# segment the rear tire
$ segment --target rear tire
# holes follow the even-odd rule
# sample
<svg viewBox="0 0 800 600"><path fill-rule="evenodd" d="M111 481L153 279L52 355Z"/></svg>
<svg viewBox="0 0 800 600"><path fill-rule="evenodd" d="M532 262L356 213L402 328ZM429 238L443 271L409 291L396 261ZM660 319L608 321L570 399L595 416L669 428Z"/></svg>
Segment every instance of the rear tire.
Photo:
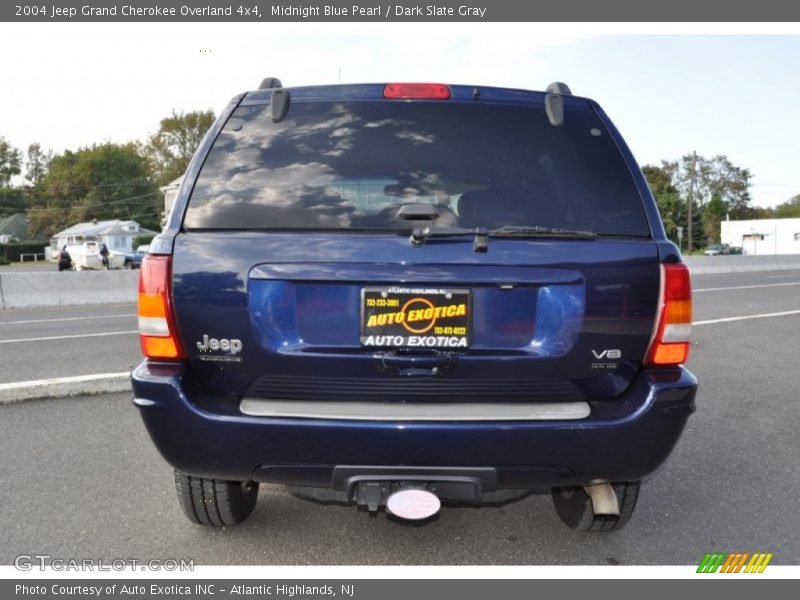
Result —
<svg viewBox="0 0 800 600"><path fill-rule="evenodd" d="M175 471L174 477L179 503L186 517L195 524L219 527L228 527L240 524L251 514L255 506L258 494L258 484L252 481L248 482L228 481L194 477Z"/></svg>
<svg viewBox="0 0 800 600"><path fill-rule="evenodd" d="M639 493L640 481L632 482L612 483L617 498L620 512L619 516L611 515L594 515L591 499L582 487L554 488L552 494L554 505L559 518L570 528L580 531L614 531L623 528L630 519L635 508Z"/></svg>

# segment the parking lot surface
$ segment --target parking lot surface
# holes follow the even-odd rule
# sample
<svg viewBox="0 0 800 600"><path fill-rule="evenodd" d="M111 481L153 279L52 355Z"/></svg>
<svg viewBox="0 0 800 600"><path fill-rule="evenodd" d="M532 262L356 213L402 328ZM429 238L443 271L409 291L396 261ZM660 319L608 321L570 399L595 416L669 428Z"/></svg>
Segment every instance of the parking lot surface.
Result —
<svg viewBox="0 0 800 600"><path fill-rule="evenodd" d="M0 407L0 479L4 491L0 508L0 563L9 565L17 554L45 553L64 558L98 557L181 558L209 564L697 564L706 552L774 552L773 564L800 564L800 469L797 351L800 334L800 272L695 276L695 328L689 368L699 377L698 408L671 458L661 470L643 484L637 511L627 528L612 535L574 533L559 522L548 495L536 495L501 507L469 508L444 507L437 520L421 526L401 525L381 515L372 518L352 507L324 506L300 500L279 487L263 486L255 512L241 527L215 531L191 525L179 511L169 469L152 445L127 394L37 401ZM87 351L106 361L116 343L125 363L136 361L136 335L75 338L64 347L73 354ZM8 324L9 314L0 313L0 337L69 335L76 321L56 321L39 329L39 324ZM75 330L99 333L136 328L134 318L87 320ZM40 351L52 342L22 342L0 346L4 360ZM60 317L133 313L128 307L83 308L79 315L64 309ZM57 352L51 359L60 370L64 354ZM29 315L14 314L14 321L36 320ZM3 378L12 374L4 364Z"/></svg>

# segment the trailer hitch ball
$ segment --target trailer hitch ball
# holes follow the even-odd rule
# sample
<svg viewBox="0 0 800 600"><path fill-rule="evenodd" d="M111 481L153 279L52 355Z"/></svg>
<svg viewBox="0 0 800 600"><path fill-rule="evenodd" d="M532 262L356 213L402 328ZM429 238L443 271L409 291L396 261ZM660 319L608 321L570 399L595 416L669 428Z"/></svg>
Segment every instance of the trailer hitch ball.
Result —
<svg viewBox="0 0 800 600"><path fill-rule="evenodd" d="M402 488L390 495L387 500L387 508L390 513L402 519L411 520L422 520L433 516L440 510L441 506L440 499L433 493L425 489L417 488Z"/></svg>

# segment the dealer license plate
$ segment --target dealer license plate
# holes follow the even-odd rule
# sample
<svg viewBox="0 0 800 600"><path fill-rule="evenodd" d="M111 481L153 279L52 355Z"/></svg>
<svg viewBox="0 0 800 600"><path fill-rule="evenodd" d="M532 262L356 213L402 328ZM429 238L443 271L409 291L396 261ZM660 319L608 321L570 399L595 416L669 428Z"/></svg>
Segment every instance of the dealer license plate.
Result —
<svg viewBox="0 0 800 600"><path fill-rule="evenodd" d="M362 289L360 342L365 347L398 347L440 349L468 348L471 342L471 320L472 299L471 291L466 289L414 288L399 287L377 288L370 287Z"/></svg>

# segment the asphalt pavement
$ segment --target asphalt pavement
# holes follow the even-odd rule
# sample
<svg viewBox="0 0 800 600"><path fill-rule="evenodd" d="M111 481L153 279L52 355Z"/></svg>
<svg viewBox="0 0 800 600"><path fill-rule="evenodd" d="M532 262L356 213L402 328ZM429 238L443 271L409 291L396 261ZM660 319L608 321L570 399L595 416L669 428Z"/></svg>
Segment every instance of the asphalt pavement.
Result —
<svg viewBox="0 0 800 600"><path fill-rule="evenodd" d="M437 520L422 526L401 525L382 516L372 518L352 507L323 506L298 499L276 486L263 486L255 512L244 525L222 531L192 526L179 511L169 468L151 444L128 394L36 401L0 407L0 533L0 564L8 564L20 553L46 553L63 558L185 558L204 564L695 564L708 552L774 552L773 564L800 564L800 469L797 352L800 335L800 271L694 276L696 325L689 367L701 380L697 409L669 462L643 484L637 512L625 530L609 535L572 532L558 521L548 495L534 496L501 507L467 508L444 507ZM123 370L139 360L134 333L58 340L0 343L2 376L29 377L31 373L59 373L65 356L72 356L68 374ZM0 340L107 333L135 329L132 306L0 312ZM38 370L23 371L30 357L44 357ZM80 316L79 321L21 322Z"/></svg>

